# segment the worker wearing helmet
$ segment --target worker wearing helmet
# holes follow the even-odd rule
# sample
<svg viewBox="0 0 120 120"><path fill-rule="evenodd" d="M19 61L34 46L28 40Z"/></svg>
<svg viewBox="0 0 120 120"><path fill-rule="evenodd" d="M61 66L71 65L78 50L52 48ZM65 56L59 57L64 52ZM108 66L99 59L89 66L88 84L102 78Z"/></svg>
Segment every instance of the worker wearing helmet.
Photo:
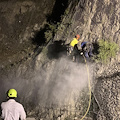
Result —
<svg viewBox="0 0 120 120"><path fill-rule="evenodd" d="M75 61L75 58L77 54L78 50L77 44L82 41L78 39L80 39L80 35L77 34L75 37L76 38L72 38L74 39L70 42L69 52L69 56L72 52L73 54L73 61Z"/></svg>
<svg viewBox="0 0 120 120"><path fill-rule="evenodd" d="M25 111L23 107L20 103L16 102L15 99L17 96L17 91L14 89L9 89L7 93L8 99L8 101L6 102L2 102L1 106L2 112L1 118L4 120L17 120L21 119L22 120L26 120L26 115Z"/></svg>
<svg viewBox="0 0 120 120"><path fill-rule="evenodd" d="M78 35L76 35L75 38L74 37L70 44L71 47L73 47L80 42L80 40L79 42L80 36Z"/></svg>

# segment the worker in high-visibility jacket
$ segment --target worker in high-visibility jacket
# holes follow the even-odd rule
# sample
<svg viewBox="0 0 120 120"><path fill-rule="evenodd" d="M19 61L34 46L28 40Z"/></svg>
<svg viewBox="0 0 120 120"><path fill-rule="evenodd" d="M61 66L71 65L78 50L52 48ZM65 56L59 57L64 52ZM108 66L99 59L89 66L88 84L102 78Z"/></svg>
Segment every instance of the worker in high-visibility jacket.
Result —
<svg viewBox="0 0 120 120"><path fill-rule="evenodd" d="M8 99L8 101L4 102L3 101L1 105L2 113L1 118L4 120L20 120L18 119L22 120L26 120L26 114L24 109L22 105L22 104L19 103L15 101L15 99L17 96L17 91L14 89L10 89L10 91L9 89L7 93Z"/></svg>
<svg viewBox="0 0 120 120"><path fill-rule="evenodd" d="M78 39L80 39L80 35L77 34L75 37L76 38L72 38L74 39L70 42L69 51L69 55L72 54L73 56L73 61L77 60L76 59L76 55L78 54L78 48L77 44L82 41Z"/></svg>

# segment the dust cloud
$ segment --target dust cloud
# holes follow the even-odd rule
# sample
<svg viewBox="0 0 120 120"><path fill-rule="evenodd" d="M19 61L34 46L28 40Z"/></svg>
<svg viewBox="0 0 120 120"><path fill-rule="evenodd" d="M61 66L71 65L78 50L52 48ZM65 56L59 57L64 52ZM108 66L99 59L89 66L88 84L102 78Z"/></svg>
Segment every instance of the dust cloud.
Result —
<svg viewBox="0 0 120 120"><path fill-rule="evenodd" d="M17 90L18 92L18 96L17 100L23 104L26 108L26 109L31 106L31 109L39 105L40 106L49 106L53 104L68 104L73 98L73 96L75 100L76 97L82 89L88 86L88 74L86 69L86 65L83 63L76 63L71 61L63 57L57 60L53 60L52 64L50 65L45 69L41 69L38 71L27 72L22 75L21 74L19 75L11 74L7 76L4 80L1 80L1 96L0 100L1 102L5 100L6 95L5 94L8 89L13 88Z"/></svg>

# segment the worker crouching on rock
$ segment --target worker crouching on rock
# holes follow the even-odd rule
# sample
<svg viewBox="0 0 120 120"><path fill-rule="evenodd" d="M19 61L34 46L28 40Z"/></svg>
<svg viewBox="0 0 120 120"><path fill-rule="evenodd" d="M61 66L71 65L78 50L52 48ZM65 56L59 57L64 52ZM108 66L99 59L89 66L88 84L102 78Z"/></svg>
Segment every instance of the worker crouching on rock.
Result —
<svg viewBox="0 0 120 120"><path fill-rule="evenodd" d="M8 99L8 101L6 102L2 102L1 107L2 111L2 115L1 116L2 120L20 120L18 119L22 120L26 120L26 115L25 111L23 107L20 103L16 102L15 99L17 96L17 91L14 89L10 89L10 91L9 89L7 93Z"/></svg>

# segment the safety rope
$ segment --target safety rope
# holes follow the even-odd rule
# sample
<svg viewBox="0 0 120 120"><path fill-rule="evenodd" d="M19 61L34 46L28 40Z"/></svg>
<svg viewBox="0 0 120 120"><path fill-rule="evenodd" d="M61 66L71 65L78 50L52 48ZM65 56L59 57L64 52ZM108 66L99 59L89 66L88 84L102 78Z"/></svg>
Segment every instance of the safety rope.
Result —
<svg viewBox="0 0 120 120"><path fill-rule="evenodd" d="M87 74L88 78L88 82L89 86L88 84L89 90L89 95L90 93L89 98L89 102L88 107L86 112L82 118L79 120L83 120L86 116L87 115L90 108L91 102L91 87L89 74L89 70L86 59L83 53L82 57L83 56L86 66L87 72L88 76Z"/></svg>

